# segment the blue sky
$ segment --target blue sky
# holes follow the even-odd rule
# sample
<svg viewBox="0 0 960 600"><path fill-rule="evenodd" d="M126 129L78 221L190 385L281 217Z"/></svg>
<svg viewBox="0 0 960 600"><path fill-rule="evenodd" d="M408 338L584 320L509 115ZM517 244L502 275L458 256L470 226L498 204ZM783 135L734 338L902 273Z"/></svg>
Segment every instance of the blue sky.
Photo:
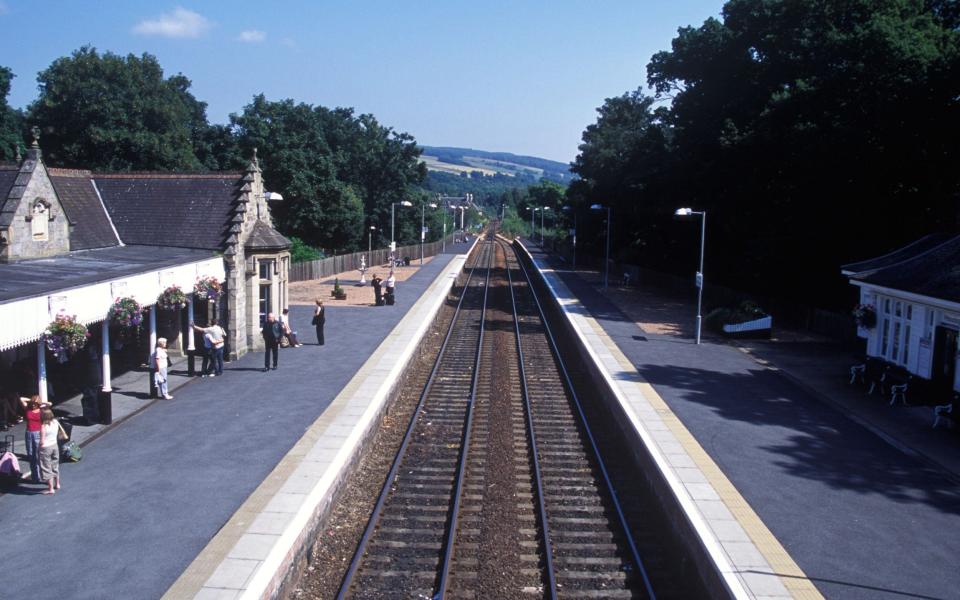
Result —
<svg viewBox="0 0 960 600"><path fill-rule="evenodd" d="M9 102L21 108L36 98L36 73L84 44L121 54L146 52L157 56L167 75L181 72L193 81L193 95L208 103L209 121L223 123L261 91L272 101L287 98L330 107L347 106L373 114L384 124L412 134L421 144L457 146L538 156L566 162L574 159L583 129L596 119L595 109L606 99L645 84L645 67L654 52L668 48L679 26L697 25L720 12L723 0L555 0L550 2L370 1L255 2L219 1L170 3L130 1L0 0L0 63L16 73Z"/></svg>

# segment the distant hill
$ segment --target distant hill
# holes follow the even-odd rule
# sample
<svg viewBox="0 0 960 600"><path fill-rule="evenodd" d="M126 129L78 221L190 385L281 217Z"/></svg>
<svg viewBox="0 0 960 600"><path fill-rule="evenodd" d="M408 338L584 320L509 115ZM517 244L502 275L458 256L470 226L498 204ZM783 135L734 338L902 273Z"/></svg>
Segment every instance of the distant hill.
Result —
<svg viewBox="0 0 960 600"><path fill-rule="evenodd" d="M572 177L567 164L536 157L524 156L503 152L490 152L466 148L422 146L423 152L421 159L430 171L450 173L456 175L478 171L488 176L498 174L512 176L519 176L524 179L532 177L536 180L543 178L565 184L569 183Z"/></svg>

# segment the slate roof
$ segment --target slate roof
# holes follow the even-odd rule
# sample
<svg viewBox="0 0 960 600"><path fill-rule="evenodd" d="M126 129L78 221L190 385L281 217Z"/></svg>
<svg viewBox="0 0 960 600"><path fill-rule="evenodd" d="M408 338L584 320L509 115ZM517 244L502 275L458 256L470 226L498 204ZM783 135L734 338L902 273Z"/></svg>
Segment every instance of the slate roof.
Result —
<svg viewBox="0 0 960 600"><path fill-rule="evenodd" d="M19 166L15 164L0 164L0 206L1 208L15 182L19 170Z"/></svg>
<svg viewBox="0 0 960 600"><path fill-rule="evenodd" d="M32 151L19 167L7 164L3 172L3 177L5 192L0 198L0 228L7 228L13 223L14 217L20 201L38 163L38 154ZM11 173L10 168L17 168L18 170Z"/></svg>
<svg viewBox="0 0 960 600"><path fill-rule="evenodd" d="M841 272L848 275L865 273L870 271L874 271L905 261L934 248L950 239L952 235L939 233L925 236L904 247L882 256L841 266Z"/></svg>
<svg viewBox="0 0 960 600"><path fill-rule="evenodd" d="M245 245L246 248L253 250L263 250L276 251L290 248L293 244L290 240L262 221L258 220L255 224L251 233Z"/></svg>
<svg viewBox="0 0 960 600"><path fill-rule="evenodd" d="M127 244L167 246L213 250L221 250L230 224L231 216L242 182L243 173L189 174L129 173L121 174L105 174L95 173L93 177L105 205L122 241Z"/></svg>
<svg viewBox="0 0 960 600"><path fill-rule="evenodd" d="M12 263L0 263L0 304L13 300L49 294L57 291L91 284L173 266L208 259L214 255L211 251L174 248L166 248L139 246L118 246L111 248L74 252L54 257L22 260Z"/></svg>
<svg viewBox="0 0 960 600"><path fill-rule="evenodd" d="M960 234L930 249L911 258L881 269L858 274L851 277L852 280L954 302L960 302Z"/></svg>
<svg viewBox="0 0 960 600"><path fill-rule="evenodd" d="M119 241L94 187L90 171L48 168L48 173L55 190L70 223L70 250L85 250L119 245Z"/></svg>

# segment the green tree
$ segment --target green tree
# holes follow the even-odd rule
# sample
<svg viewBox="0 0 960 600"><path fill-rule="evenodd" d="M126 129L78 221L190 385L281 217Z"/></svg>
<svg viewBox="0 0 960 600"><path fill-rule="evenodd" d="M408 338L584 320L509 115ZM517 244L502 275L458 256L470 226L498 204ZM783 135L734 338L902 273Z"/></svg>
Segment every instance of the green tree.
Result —
<svg viewBox="0 0 960 600"><path fill-rule="evenodd" d="M43 133L42 145L45 158L49 164L118 171L129 170L196 170L203 166L195 153L194 143L202 138L206 131L205 103L197 101L189 91L190 81L180 74L166 79L158 60L150 54L120 56L110 52L100 55L95 48L84 46L70 56L58 59L38 75L40 95L28 109L27 122L40 127Z"/></svg>
<svg viewBox="0 0 960 600"><path fill-rule="evenodd" d="M696 250L695 235L667 217L680 205L710 210L711 224L707 239L713 279L768 295L787 295L823 305L844 298L845 284L836 274L838 264L882 252L928 232L954 227L960 190L960 175L953 166L960 155L960 142L954 134L960 115L960 33L956 2L908 0L729 0L724 6L721 19L708 19L699 27L681 27L669 50L655 54L648 66L648 82L660 100L672 100L669 109L638 92L605 101L596 124L588 127L574 169L583 180L573 184L569 196L581 205L607 202L614 207L614 246L627 258L660 268L694 265Z"/></svg>
<svg viewBox="0 0 960 600"><path fill-rule="evenodd" d="M14 75L10 69L0 66L0 160L12 160L16 155L16 146L21 143L21 131L23 127L23 116L21 112L10 107L7 100Z"/></svg>
<svg viewBox="0 0 960 600"><path fill-rule="evenodd" d="M241 114L231 115L232 133L236 140L236 146L222 145L230 152L248 155L254 147L259 148L265 181L270 188L282 191L286 200L276 213L281 230L294 233L312 244L339 251L358 249L365 237L367 224L377 225L378 247L389 235L390 203L407 199L416 200L415 185L421 181L424 171L418 159L419 151L412 137L382 126L370 115L354 116L352 109L332 109L287 100L272 102L258 94ZM419 219L416 226L411 223L398 231L406 233L397 239L418 240ZM232 160L229 154L217 159L223 163Z"/></svg>

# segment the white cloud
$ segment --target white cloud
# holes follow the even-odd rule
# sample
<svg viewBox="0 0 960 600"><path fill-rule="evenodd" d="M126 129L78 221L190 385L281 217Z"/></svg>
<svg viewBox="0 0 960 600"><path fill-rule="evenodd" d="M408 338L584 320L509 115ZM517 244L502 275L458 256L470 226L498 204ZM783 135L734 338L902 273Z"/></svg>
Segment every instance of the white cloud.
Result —
<svg viewBox="0 0 960 600"><path fill-rule="evenodd" d="M296 42L291 38L287 37L285 37L281 39L281 44L289 48L292 48L296 46Z"/></svg>
<svg viewBox="0 0 960 600"><path fill-rule="evenodd" d="M210 27L210 22L200 14L178 6L172 13L163 14L154 19L146 19L135 25L132 32L143 35L154 35L173 38L198 38Z"/></svg>
<svg viewBox="0 0 960 600"><path fill-rule="evenodd" d="M266 33L258 30L247 30L240 33L237 39L242 42L255 43L266 41Z"/></svg>

